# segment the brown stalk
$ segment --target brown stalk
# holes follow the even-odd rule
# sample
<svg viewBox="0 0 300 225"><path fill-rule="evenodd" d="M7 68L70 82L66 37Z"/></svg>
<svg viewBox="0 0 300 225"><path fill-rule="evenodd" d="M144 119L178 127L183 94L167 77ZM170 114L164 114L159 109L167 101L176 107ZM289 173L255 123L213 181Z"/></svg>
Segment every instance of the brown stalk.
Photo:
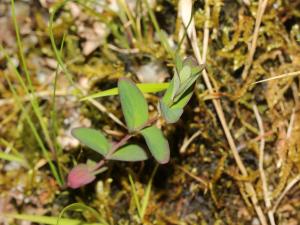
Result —
<svg viewBox="0 0 300 225"><path fill-rule="evenodd" d="M239 169L243 176L248 176L248 173L237 150L236 145L230 131L226 121L225 117L220 100L216 99L212 99L215 108L218 116L223 128L226 137L234 157ZM206 13L206 19L204 28L203 51L202 57L201 57L197 39L195 26L193 27L193 31L189 36L195 56L199 65L205 63L206 61L207 50L209 37L209 26L210 10L209 5L207 0L206 1L205 11ZM261 208L258 203L257 195L253 186L250 182L246 182L245 185L247 192L249 195L256 212L262 225L268 225L267 220ZM214 94L214 89L210 81L207 71L204 69L202 72L204 81L208 89L210 94ZM192 9L189 10L192 11Z"/></svg>

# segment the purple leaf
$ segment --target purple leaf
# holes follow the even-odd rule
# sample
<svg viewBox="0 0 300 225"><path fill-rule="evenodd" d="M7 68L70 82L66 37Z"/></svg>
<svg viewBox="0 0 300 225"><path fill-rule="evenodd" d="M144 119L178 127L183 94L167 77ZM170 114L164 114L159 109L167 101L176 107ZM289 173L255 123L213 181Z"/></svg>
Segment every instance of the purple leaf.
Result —
<svg viewBox="0 0 300 225"><path fill-rule="evenodd" d="M79 164L71 170L68 176L68 186L71 188L75 189L83 186L90 183L96 178L95 176L87 165L83 164Z"/></svg>

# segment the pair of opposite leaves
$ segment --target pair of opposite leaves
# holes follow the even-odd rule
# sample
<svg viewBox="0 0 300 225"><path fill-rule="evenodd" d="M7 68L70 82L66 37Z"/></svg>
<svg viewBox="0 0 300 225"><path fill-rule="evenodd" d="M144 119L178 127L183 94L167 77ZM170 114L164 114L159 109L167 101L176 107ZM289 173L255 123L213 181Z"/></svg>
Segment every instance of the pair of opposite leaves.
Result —
<svg viewBox="0 0 300 225"><path fill-rule="evenodd" d="M132 81L126 78L121 78L118 83L118 87L122 109L129 132L133 133L141 133L145 139L149 149L155 159L160 163L166 163L169 161L170 155L169 145L161 130L154 126L146 126L149 120L148 105L142 93ZM164 96L159 102L159 108L162 115L168 124L178 121L183 112L183 109L190 99L193 93L194 84L200 75L200 72L203 70L204 66L198 67L191 58L188 58L183 61L178 56L176 59L176 67L173 78ZM132 161L141 161L147 159L147 155L143 149L137 145L133 144L130 144L123 146L110 155L109 152L112 147L104 135L99 131L88 128L77 128L72 131L73 136L89 147L101 154L107 159L111 160Z"/></svg>
<svg viewBox="0 0 300 225"><path fill-rule="evenodd" d="M142 93L130 79L126 78L120 78L118 82L118 87L122 110L124 115L127 127L130 133L139 133L143 136L150 151L154 158L160 163L166 163L169 161L170 155L169 145L161 130L154 126L146 126L149 120L148 105ZM72 130L72 135L82 143L104 156L108 160L133 161L140 161L148 159L146 152L139 146L135 144L127 144L121 147L111 154L110 151L113 146L101 132L90 128L76 128Z"/></svg>

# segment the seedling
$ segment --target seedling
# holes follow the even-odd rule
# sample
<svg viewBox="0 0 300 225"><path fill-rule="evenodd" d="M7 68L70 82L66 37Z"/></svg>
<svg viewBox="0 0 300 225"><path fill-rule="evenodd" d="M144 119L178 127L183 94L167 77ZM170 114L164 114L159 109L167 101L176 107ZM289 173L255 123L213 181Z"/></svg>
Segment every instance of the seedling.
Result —
<svg viewBox="0 0 300 225"><path fill-rule="evenodd" d="M183 109L189 101L193 93L195 83L204 67L196 65L191 58L183 60L177 55L175 64L174 75L164 95L158 102L158 116L154 118L149 118L148 105L144 95L134 82L127 78L120 78L118 82L118 90L120 98L122 111L124 116L128 133L118 143L110 143L103 133L95 129L79 127L72 130L72 135L82 143L103 156L103 159L94 165L80 164L73 168L68 175L68 186L72 188L78 188L91 182L96 178L95 175L101 171L106 162L110 160L127 161L142 161L148 158L146 151L138 145L129 143L128 142L133 136L142 135L152 155L159 164L166 164L170 158L170 153L169 144L162 131L154 125L160 116L168 123L174 123L178 121L183 113Z"/></svg>

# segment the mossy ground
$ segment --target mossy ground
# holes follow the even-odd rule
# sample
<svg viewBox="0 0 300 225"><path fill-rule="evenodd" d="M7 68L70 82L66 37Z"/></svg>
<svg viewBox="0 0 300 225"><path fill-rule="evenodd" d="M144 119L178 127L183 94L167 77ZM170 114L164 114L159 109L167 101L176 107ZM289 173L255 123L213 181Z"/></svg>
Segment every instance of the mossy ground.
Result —
<svg viewBox="0 0 300 225"><path fill-rule="evenodd" d="M10 1L0 1L0 42L4 49L0 54L0 149L2 154L0 163L0 212L57 216L64 207L75 202L81 202L97 210L109 224L138 224L139 220L129 181L128 174L133 176L139 198L143 196L156 162L151 159L142 163L110 163L106 172L98 176L95 182L79 190L72 190L58 185L36 138L33 134L25 115L29 116L50 154L51 160L64 181L68 172L75 164L100 157L79 145L70 135L72 127L89 126L102 130L117 140L127 132L110 117L110 113L123 120L118 98L114 96L96 99L99 105L86 101L81 101L77 91L78 87L87 95L116 86L118 77L127 76L138 82L151 76L152 81L167 81L172 75L172 59L169 53L159 41L159 36L149 16L145 1L127 1L127 7L121 5L123 1L71 1L61 7L55 15L52 29L58 50L64 38L64 44L61 50L62 60L73 82L57 64L57 59L49 35L50 8L60 1L17 0L15 4L17 22L19 26L24 55L42 117L42 122L37 117L30 102L32 96L25 91L5 56L6 53L20 73L25 84L29 86L18 48ZM300 70L300 0L268 0L258 33L253 60L249 62L249 56L259 9L264 1L196 0L193 7L198 44L202 52L205 22L208 18L209 36L206 69L215 91L214 95L208 92L202 78L198 82L195 93L179 122L173 125L160 124L171 145L171 162L160 166L154 178L150 198L142 224L257 224L258 220L244 184L249 181L253 186L263 212L267 215L259 165L260 142L264 139L264 169L272 207L286 187L298 177L300 172L300 113L299 109L300 85L299 75L252 84L257 81ZM178 47L183 24L178 16L178 1L158 0L151 5L161 29L165 31L172 48ZM300 188L296 182L284 196L274 214L277 225L300 224ZM228 125L248 173L247 177L241 175L211 99L220 99ZM88 213L67 212L65 216L91 222L96 220ZM180 46L182 55L193 55L191 44L188 40ZM146 99L151 103L150 112L155 113L157 96L150 94ZM258 119L253 110L253 105L257 105L264 129L264 136L258 125ZM1 220L2 224L18 224L16 220ZM44 122L49 132L49 141L41 126ZM12 93L8 80L13 84L18 97ZM248 65L247 76L242 77ZM56 98L52 97L56 86ZM156 72L151 71L156 64ZM211 14L207 18L208 8Z"/></svg>

